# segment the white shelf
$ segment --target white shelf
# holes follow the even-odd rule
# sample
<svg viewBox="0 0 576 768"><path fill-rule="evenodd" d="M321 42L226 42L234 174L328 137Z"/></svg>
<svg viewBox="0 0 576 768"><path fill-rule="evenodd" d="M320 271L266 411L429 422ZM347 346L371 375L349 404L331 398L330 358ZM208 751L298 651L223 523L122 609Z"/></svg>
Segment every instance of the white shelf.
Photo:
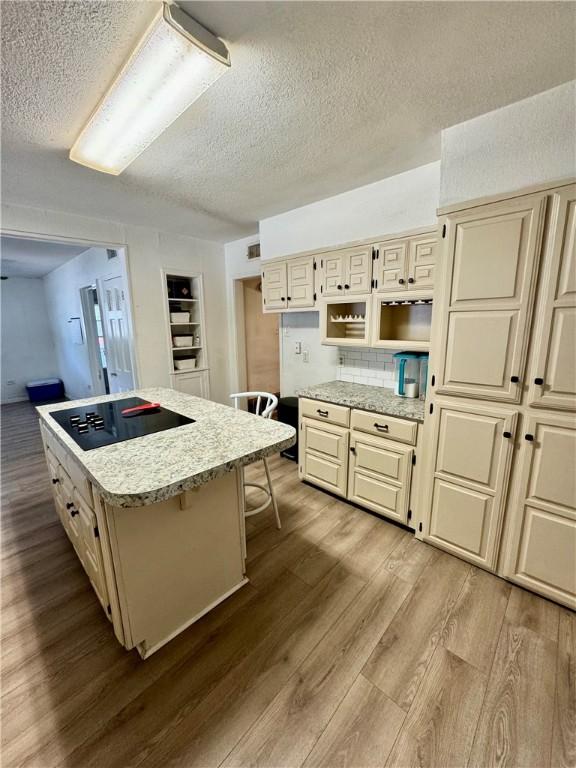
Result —
<svg viewBox="0 0 576 768"><path fill-rule="evenodd" d="M169 303L170 302L177 302L181 303L184 302L188 303L189 302L198 302L199 300L200 299L189 298L191 299L180 298L182 299L174 298L168 298Z"/></svg>
<svg viewBox="0 0 576 768"><path fill-rule="evenodd" d="M365 324L367 320L363 319L353 319L349 320L343 319L332 319L329 321L333 323L352 324Z"/></svg>
<svg viewBox="0 0 576 768"><path fill-rule="evenodd" d="M209 369L205 367L203 367L199 368L197 367L192 369L186 370L179 370L173 369L172 374L177 376L180 375L193 373L198 372L206 371Z"/></svg>
<svg viewBox="0 0 576 768"><path fill-rule="evenodd" d="M179 322L173 323L175 322L170 323L171 326L181 326L196 325L200 325L200 322L196 321L192 321L194 322Z"/></svg>
<svg viewBox="0 0 576 768"><path fill-rule="evenodd" d="M172 351L180 351L193 350L197 350L202 349L202 346L183 346L179 347L172 347Z"/></svg>

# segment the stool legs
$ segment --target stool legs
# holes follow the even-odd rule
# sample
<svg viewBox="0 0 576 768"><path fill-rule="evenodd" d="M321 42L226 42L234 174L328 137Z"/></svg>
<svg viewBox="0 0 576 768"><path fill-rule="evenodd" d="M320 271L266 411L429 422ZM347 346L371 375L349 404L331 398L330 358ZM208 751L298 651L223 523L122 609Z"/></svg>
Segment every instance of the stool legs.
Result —
<svg viewBox="0 0 576 768"><path fill-rule="evenodd" d="M270 493L271 500L273 508L275 515L277 528L281 530L281 523L278 508L270 475L267 459L264 457L263 461Z"/></svg>

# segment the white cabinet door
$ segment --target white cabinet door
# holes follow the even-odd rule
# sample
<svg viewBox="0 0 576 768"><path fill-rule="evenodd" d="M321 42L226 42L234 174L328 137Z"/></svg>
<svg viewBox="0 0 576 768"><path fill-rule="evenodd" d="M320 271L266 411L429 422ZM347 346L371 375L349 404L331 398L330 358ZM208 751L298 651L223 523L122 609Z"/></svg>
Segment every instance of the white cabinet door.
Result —
<svg viewBox="0 0 576 768"><path fill-rule="evenodd" d="M314 307L314 258L311 256L300 259L288 260L287 265L287 307L293 309L310 307Z"/></svg>
<svg viewBox="0 0 576 768"><path fill-rule="evenodd" d="M444 254L447 261L447 280L441 304L435 308L440 324L439 359L436 375L438 392L500 401L518 402L521 396L530 321L546 200L546 195L531 195L447 216Z"/></svg>
<svg viewBox="0 0 576 768"><path fill-rule="evenodd" d="M344 290L346 262L344 251L335 251L337 252L324 254L320 259L322 280L322 296L341 296Z"/></svg>
<svg viewBox="0 0 576 768"><path fill-rule="evenodd" d="M438 242L436 236L426 236L410 240L409 247L407 280L408 288L415 290L432 289L434 285L434 279L438 247Z"/></svg>
<svg viewBox="0 0 576 768"><path fill-rule="evenodd" d="M381 243L375 245L377 257L375 263L375 287L378 293L392 293L397 295L407 288L407 279L406 275L407 267L408 244L406 240L398 240Z"/></svg>
<svg viewBox="0 0 576 768"><path fill-rule="evenodd" d="M349 430L332 424L321 423L304 417L301 421L299 456L300 460L299 475L301 479L307 480L340 496L346 496L347 486L348 452Z"/></svg>
<svg viewBox="0 0 576 768"><path fill-rule="evenodd" d="M543 413L528 417L523 429L518 475L508 512L507 525L508 542L504 564L504 575L522 586L576 609L576 421L573 416L551 416Z"/></svg>
<svg viewBox="0 0 576 768"><path fill-rule="evenodd" d="M392 441L353 431L350 440L350 455L348 489L348 499L382 515L403 523L407 522L413 449Z"/></svg>
<svg viewBox="0 0 576 768"><path fill-rule="evenodd" d="M285 261L281 262L276 262L265 266L262 272L262 285L263 307L263 312L285 309L287 305L287 266Z"/></svg>
<svg viewBox="0 0 576 768"><path fill-rule="evenodd" d="M533 337L528 402L534 406L576 411L576 185L554 194L552 201L542 280L542 289L536 314L536 325Z"/></svg>
<svg viewBox="0 0 576 768"><path fill-rule="evenodd" d="M372 250L371 246L365 246L360 248L348 250L346 255L344 291L347 294L363 294L370 293L371 289L372 271Z"/></svg>
<svg viewBox="0 0 576 768"><path fill-rule="evenodd" d="M517 412L497 405L465 403L438 397L434 405L432 450L435 460L429 496L431 507L424 538L431 543L490 570L494 570L496 566L504 508L511 464L517 416Z"/></svg>
<svg viewBox="0 0 576 768"><path fill-rule="evenodd" d="M210 399L209 373L206 369L202 371L195 371L178 374L172 374L171 378L172 388L183 393L206 399Z"/></svg>

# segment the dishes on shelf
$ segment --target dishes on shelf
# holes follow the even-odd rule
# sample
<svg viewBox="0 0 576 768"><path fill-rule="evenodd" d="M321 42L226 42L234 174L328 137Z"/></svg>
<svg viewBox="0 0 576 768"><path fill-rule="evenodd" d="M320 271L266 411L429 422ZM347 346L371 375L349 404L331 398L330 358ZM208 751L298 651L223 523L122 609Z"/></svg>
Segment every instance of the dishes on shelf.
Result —
<svg viewBox="0 0 576 768"><path fill-rule="evenodd" d="M340 323L365 323L365 316L358 314L356 315L331 315L330 321Z"/></svg>

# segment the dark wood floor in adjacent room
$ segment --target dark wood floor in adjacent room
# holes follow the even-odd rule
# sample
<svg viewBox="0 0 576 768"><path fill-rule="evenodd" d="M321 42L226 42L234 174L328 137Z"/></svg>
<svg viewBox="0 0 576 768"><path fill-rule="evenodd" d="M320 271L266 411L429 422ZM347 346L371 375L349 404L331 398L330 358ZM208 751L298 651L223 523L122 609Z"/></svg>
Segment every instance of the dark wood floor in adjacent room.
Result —
<svg viewBox="0 0 576 768"><path fill-rule="evenodd" d="M278 532L268 511L248 522L248 585L145 662L119 646L54 511L35 413L27 403L2 407L2 766L126 768L130 766L253 766L397 766L551 768L576 765L576 621L573 613L415 540L411 534L298 481L295 463L276 457L271 463L284 528ZM252 480L262 473L251 467Z"/></svg>

